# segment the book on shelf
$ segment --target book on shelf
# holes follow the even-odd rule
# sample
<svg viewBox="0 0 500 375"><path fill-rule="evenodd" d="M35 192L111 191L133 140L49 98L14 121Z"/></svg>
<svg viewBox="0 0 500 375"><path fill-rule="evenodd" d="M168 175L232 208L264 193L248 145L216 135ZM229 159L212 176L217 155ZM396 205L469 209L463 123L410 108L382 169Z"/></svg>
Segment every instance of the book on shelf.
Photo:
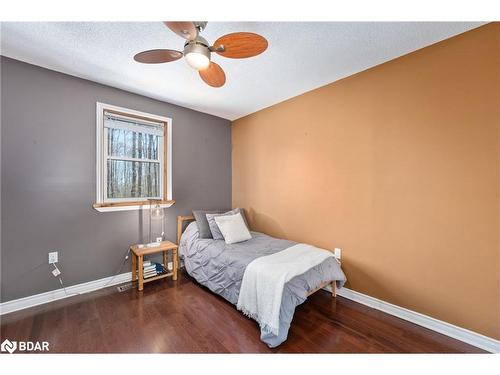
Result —
<svg viewBox="0 0 500 375"><path fill-rule="evenodd" d="M147 266L143 266L143 269L146 270L146 269L151 270L149 269L163 270L164 268L163 264L159 263L152 263L151 265Z"/></svg>
<svg viewBox="0 0 500 375"><path fill-rule="evenodd" d="M159 263L148 261L149 265L146 265L146 262L143 263L143 277L144 279L156 276L164 273L169 270L167 269L166 269L162 263Z"/></svg>
<svg viewBox="0 0 500 375"><path fill-rule="evenodd" d="M165 271L165 267L162 265L164 264L156 263L155 267L157 272L160 273L166 272Z"/></svg>
<svg viewBox="0 0 500 375"><path fill-rule="evenodd" d="M151 266L152 264L152 262L148 260L149 261L144 261L143 263L143 267Z"/></svg>

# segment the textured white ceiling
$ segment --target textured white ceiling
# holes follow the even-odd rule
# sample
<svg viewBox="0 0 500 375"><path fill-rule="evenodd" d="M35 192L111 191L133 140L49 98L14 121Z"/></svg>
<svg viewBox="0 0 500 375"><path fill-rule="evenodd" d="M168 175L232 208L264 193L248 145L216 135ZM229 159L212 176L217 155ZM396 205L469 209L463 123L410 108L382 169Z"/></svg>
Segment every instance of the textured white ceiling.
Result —
<svg viewBox="0 0 500 375"><path fill-rule="evenodd" d="M156 48L168 48L182 50L184 41L159 22L140 23L118 22L74 22L8 23L2 22L1 27L1 54L19 60L197 110L233 120L300 94L353 74L476 27L483 23L447 22L390 22L354 23L336 22L323 23L275 22L210 22L202 35L211 42L221 35L236 31L247 31L259 33L269 40L269 49L261 55L247 59L229 59L213 54L213 59L226 71L227 83L221 88L211 88L202 82L196 71L188 67L184 60L158 65L147 65L136 63L132 57L139 51Z"/></svg>

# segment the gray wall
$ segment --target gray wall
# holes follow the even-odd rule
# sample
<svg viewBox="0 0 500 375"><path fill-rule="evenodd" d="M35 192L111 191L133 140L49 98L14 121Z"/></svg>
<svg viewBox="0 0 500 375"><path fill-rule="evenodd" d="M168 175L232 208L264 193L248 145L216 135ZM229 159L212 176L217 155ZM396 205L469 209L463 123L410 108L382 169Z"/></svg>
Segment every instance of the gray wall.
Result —
<svg viewBox="0 0 500 375"><path fill-rule="evenodd" d="M60 288L59 282L51 275L47 260L47 252L58 249L65 285L72 285L109 276L117 272L129 245L146 240L148 235L148 218L139 211L99 213L92 208L95 198L95 109L97 101L173 118L173 197L177 203L165 211L166 236L175 242L176 215L189 213L194 208L231 207L231 145L230 122L223 119L13 60L1 57L1 234L1 302ZM160 222L155 224L154 231L161 232ZM121 272L129 271L128 262Z"/></svg>

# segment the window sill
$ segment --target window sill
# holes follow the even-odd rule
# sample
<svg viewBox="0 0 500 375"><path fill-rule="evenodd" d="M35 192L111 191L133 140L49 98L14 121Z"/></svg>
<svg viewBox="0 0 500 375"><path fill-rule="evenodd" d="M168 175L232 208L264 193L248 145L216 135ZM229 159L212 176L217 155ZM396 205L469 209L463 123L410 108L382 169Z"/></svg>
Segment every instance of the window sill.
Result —
<svg viewBox="0 0 500 375"><path fill-rule="evenodd" d="M131 202L109 203L97 203L93 204L93 208L99 212L127 211L134 210L149 209L150 202L146 201L141 201L137 202ZM158 202L161 208L167 208L172 206L175 202L175 200L169 200L165 201Z"/></svg>

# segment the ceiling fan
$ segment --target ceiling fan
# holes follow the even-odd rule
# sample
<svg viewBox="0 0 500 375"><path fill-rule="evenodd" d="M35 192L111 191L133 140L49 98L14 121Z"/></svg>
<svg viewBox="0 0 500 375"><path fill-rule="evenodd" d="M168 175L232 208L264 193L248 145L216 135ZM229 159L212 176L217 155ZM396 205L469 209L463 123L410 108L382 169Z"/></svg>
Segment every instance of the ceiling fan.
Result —
<svg viewBox="0 0 500 375"><path fill-rule="evenodd" d="M170 49L156 49L144 51L139 53L134 56L134 60L141 63L153 64L170 62L175 61L184 56L188 65L194 69L198 70L200 76L204 82L213 87L220 87L224 85L226 80L225 73L219 65L211 60L211 53L214 52L222 56L229 58L246 58L255 56L260 54L267 49L268 43L266 39L258 34L247 32L238 32L227 34L217 39L212 46L200 34L205 28L208 22L200 21L191 22L187 21L181 22L164 22L165 25L175 33L186 40L183 52Z"/></svg>

